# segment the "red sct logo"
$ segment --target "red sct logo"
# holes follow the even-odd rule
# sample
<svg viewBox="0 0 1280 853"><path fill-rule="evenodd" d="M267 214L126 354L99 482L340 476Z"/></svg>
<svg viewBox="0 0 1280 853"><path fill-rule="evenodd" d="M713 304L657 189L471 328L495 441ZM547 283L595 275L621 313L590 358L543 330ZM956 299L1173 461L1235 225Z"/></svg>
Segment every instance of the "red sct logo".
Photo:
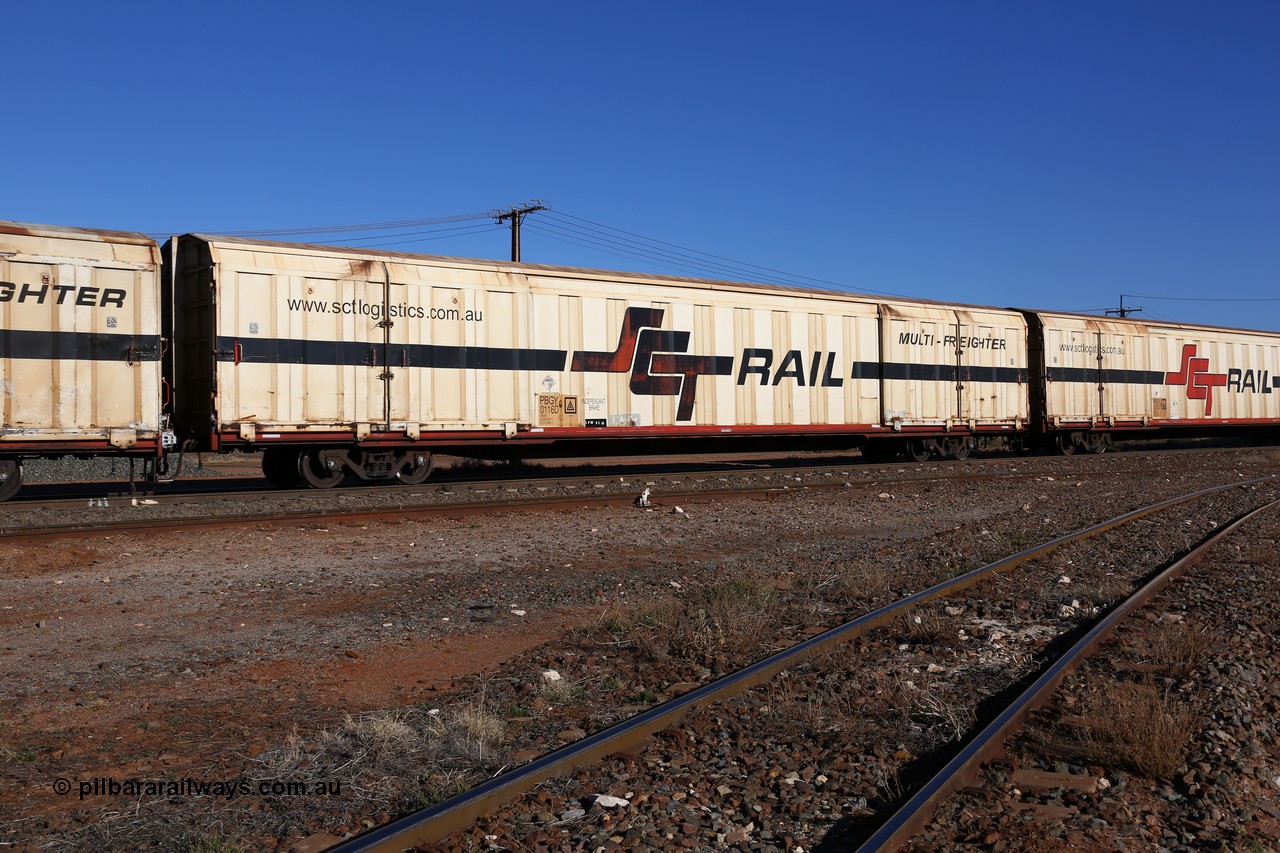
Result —
<svg viewBox="0 0 1280 853"><path fill-rule="evenodd" d="M1196 357L1197 344L1184 344L1182 351L1180 372L1167 372L1165 382L1170 385L1185 385L1188 399L1206 400L1205 417L1211 417L1213 398L1210 388L1227 385L1227 375L1223 373L1208 373L1209 358Z"/></svg>

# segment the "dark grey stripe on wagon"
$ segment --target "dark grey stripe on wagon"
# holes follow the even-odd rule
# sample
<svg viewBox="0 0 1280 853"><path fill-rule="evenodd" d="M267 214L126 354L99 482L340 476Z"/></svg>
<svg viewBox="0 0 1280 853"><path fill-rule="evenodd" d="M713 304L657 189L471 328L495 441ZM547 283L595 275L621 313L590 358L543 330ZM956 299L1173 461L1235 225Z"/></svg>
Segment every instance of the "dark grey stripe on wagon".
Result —
<svg viewBox="0 0 1280 853"><path fill-rule="evenodd" d="M156 335L132 335L90 332L66 332L0 329L0 358L12 358L46 360L131 361L158 361L160 357L160 337Z"/></svg>
<svg viewBox="0 0 1280 853"><path fill-rule="evenodd" d="M420 344L391 344L386 347L380 342L356 342L283 339L239 338L220 336L217 340L217 357L219 361L236 361L236 344L240 345L239 360L248 363L321 364L330 365L384 366L384 358L393 367L416 367L456 369L563 371L568 355L566 351L541 349L452 346Z"/></svg>
<svg viewBox="0 0 1280 853"><path fill-rule="evenodd" d="M1014 384L1025 383L1027 379L1027 372L1025 368L986 366L966 366L958 368L953 364L931 364L854 362L851 378L859 379L915 380L953 382L957 380L969 382L990 382Z"/></svg>
<svg viewBox="0 0 1280 853"><path fill-rule="evenodd" d="M1154 371L1131 369L1104 369L1100 371L1096 368L1058 367L1049 367L1046 374L1049 381L1085 383L1164 385L1166 374L1162 371Z"/></svg>

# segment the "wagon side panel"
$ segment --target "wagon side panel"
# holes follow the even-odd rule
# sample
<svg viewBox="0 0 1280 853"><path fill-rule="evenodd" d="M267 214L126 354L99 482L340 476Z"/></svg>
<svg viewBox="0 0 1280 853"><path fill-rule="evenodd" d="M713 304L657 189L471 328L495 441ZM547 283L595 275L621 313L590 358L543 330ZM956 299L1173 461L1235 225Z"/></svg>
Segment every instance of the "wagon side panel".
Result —
<svg viewBox="0 0 1280 853"><path fill-rule="evenodd" d="M0 222L0 448L33 452L125 452L151 454L158 452L160 429L160 322L158 282L158 251L154 243L141 236Z"/></svg>

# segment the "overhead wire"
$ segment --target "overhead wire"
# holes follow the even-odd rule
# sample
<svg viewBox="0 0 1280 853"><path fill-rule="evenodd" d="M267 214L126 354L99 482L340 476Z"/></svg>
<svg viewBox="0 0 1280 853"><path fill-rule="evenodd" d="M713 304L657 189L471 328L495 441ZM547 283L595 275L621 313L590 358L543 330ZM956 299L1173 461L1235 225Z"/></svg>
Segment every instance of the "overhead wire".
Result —
<svg viewBox="0 0 1280 853"><path fill-rule="evenodd" d="M569 232L559 231L536 225L532 225L526 222L522 227L527 230L559 242L581 246L612 255L640 260L664 269L687 274L694 268L688 262L677 264L654 255L636 251L631 251L604 243L592 241L573 236ZM721 278L726 277L724 270L711 270L701 267L698 271L706 275L714 275Z"/></svg>
<svg viewBox="0 0 1280 853"><path fill-rule="evenodd" d="M784 286L803 287L823 286L841 291L896 296L902 295L794 273L734 259L643 235L547 207L540 210L538 219L524 218L522 228L550 239L655 266L672 274L758 282ZM258 238L310 238L328 234L328 243L361 244L369 248L431 242L472 235L501 226L501 222L442 228L423 228L435 225L450 225L494 219L494 212L479 212L437 217L333 225L201 231L235 237Z"/></svg>
<svg viewBox="0 0 1280 853"><path fill-rule="evenodd" d="M492 230L492 225L474 225L451 229L441 229L437 231L411 232L420 234L439 233L441 236L429 237L417 237L407 240L388 240L381 237L375 238L362 238L367 240L376 239L383 242L367 243L365 247L372 248L395 245L406 245L447 239ZM385 237L398 237L407 235L385 235ZM442 233L444 232L458 232L456 233Z"/></svg>
<svg viewBox="0 0 1280 853"><path fill-rule="evenodd" d="M522 228L552 240L646 263L675 274L749 281L785 286L802 287L824 286L843 291L911 298L904 294L852 286L846 283L793 273L726 257L632 232L544 206L538 219L524 219ZM473 235L502 226L500 222L444 228L423 228L434 225L448 225L494 219L494 212L474 212L447 216L336 225L201 231L236 237L303 237L331 235L333 243L362 244L370 248L432 242ZM1280 297L1183 297L1131 294L1123 294L1132 298L1169 301L1223 303L1280 302ZM1071 313L1105 313L1108 309L1081 309ZM161 241L171 232L150 234ZM370 232L387 232L360 236L343 236ZM1172 320L1151 310L1152 315Z"/></svg>
<svg viewBox="0 0 1280 853"><path fill-rule="evenodd" d="M1235 303L1240 302L1280 302L1280 297L1223 298L1197 297L1176 297L1128 294L1123 295L1130 298L1152 299L1170 301L1215 302Z"/></svg>
<svg viewBox="0 0 1280 853"><path fill-rule="evenodd" d="M719 261L726 262L737 277L751 277L759 280L761 271L783 277L786 283L801 286L820 284L841 290L897 296L905 295L853 286L846 283L791 273L760 265L737 261L732 259L630 232L560 211L549 210L549 216L575 220L597 228L577 227L584 230L605 229L609 232L628 236L614 238L645 247L650 251L674 258L692 259L689 253L712 260L708 263ZM771 283L784 283L775 278L770 278ZM639 242L627 238L638 238ZM662 250L659 246L670 248ZM657 244L653 248L648 244Z"/></svg>
<svg viewBox="0 0 1280 853"><path fill-rule="evenodd" d="M597 228L585 228L569 222L564 222L557 226L548 226L562 233L574 233L589 244L620 249L626 248L638 252L640 256L692 265L700 269L724 271L743 278L746 268L751 265L741 265L731 261L727 264L704 260L682 252L674 252L625 237L619 237ZM659 241L649 241L658 245L670 245ZM617 232L625 235L630 232ZM709 258L716 258L708 254Z"/></svg>
<svg viewBox="0 0 1280 853"><path fill-rule="evenodd" d="M685 272L696 271L702 274L725 278L745 278L741 270L691 259L670 258L661 253L631 247L626 244L592 237L544 223L532 224L526 221L524 228L562 241L595 249L611 254L643 260L668 268ZM788 282L772 279L767 283L782 284L792 284ZM760 276L751 276L758 280Z"/></svg>
<svg viewBox="0 0 1280 853"><path fill-rule="evenodd" d="M1149 309L1145 309L1144 313L1152 315L1159 319L1169 323L1180 325L1184 324L1186 321L1176 319L1156 311Z"/></svg>
<svg viewBox="0 0 1280 853"><path fill-rule="evenodd" d="M353 232L398 229L490 218L488 214L480 213L469 213L441 217L339 225L282 228L247 230L223 230L210 232L230 236L252 237L257 236L292 235Z"/></svg>

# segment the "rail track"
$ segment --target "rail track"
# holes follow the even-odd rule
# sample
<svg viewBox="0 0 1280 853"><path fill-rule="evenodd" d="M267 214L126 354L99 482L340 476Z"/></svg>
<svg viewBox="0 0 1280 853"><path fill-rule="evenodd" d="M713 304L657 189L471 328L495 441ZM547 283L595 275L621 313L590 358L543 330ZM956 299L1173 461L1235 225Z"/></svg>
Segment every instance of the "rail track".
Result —
<svg viewBox="0 0 1280 853"><path fill-rule="evenodd" d="M789 472L759 476L770 500L682 500L682 514L661 487L650 509L594 505L584 497L609 490L577 486L565 509L415 517L400 510L373 522L351 517L105 537L8 546L3 557L5 643L0 645L0 813L0 840L68 849L184 849L210 828L241 849L321 849L388 821L416 800L434 801L692 690L854 617L979 566L1153 500L1275 473L1276 453L1266 450L1204 457L1035 458L999 466L1009 478L956 479L955 474L994 474L996 465L892 466L800 482ZM728 699L699 705L627 758L613 756L545 782L446 840L448 849L759 848L849 849L868 835L870 822L945 763L956 732L989 717L989 699L1041 663L1054 636L1073 629L1089 610L1115 600L1117 584L1172 557L1274 486L1226 489L1060 550L969 591L916 607L922 626L899 619ZM51 773L81 781L115 765L133 772L209 778L212 766L248 781L342 781L340 798L121 801L105 796L69 803L47 788ZM1230 548L1273 560L1277 529L1250 526ZM1009 773L1022 795L993 783L990 803L1061 802L1027 788L1020 767ZM290 504L295 510L361 508L349 493L311 492ZM468 741L467 715L499 726L482 741ZM948 814L980 839L1007 830ZM1256 666L1264 685L1280 652L1260 649ZM85 515L132 518L152 509L114 506ZM1246 729L1227 728L1245 749L1268 748ZM969 815L989 809L968 790L955 797ZM641 478L629 477L617 500L632 502ZM597 793L632 799L629 806L600 806ZM539 676L546 669L563 674L558 690ZM1280 635L1261 614L1246 621ZM564 496L545 480L539 497ZM724 487L716 472L693 478Z"/></svg>
<svg viewBox="0 0 1280 853"><path fill-rule="evenodd" d="M69 497L41 499L38 488L0 508L0 542L49 541L60 538L260 524L291 525L487 512L497 510L532 510L628 503L648 491L665 505L693 503L714 498L762 498L793 488L836 488L887 482L1003 481L1041 477L1046 473L1025 457L987 459L993 465L893 463L799 464L785 460L690 466L663 465L656 469L617 467L602 473L573 474L551 469L534 477L502 478L489 475L453 478L416 487L361 485L336 490L245 488L244 480L200 480L200 490L138 494L115 490L100 490ZM1073 470L1071 476L1123 476L1139 472L1109 463L1097 471ZM1230 460L1198 466L1203 471L1228 471L1234 468ZM1049 457L1051 463L1077 465L1088 458L1065 461Z"/></svg>
<svg viewBox="0 0 1280 853"><path fill-rule="evenodd" d="M830 658L834 650L901 622L905 614L942 599L958 595L1035 561L1043 561L1052 552L1108 533L1192 501L1274 488L1276 476L1208 488L1148 506L1015 554L903 598L714 681L696 687L671 700L507 772L460 795L334 847L340 853L401 850L427 845L464 833L508 801L550 779L561 778L608 756L642 754L646 745L674 733L685 716L716 707L816 658ZM865 850L893 849L920 826L928 809L970 777L978 762L990 756L1010 730L1075 661L1075 656L1098 645L1100 638L1187 563L1198 558L1210 544L1235 530L1243 518L1215 533L1103 617L1071 650L1054 662L1040 662L1034 691L1003 708L983 713L993 721L967 747L936 750L927 763L946 766L911 796L905 810L892 818L883 806L855 820ZM489 818L487 828L470 830L482 836L495 826L512 826L519 818ZM488 834L489 841L500 847L506 839L501 834ZM882 797L885 806L893 797Z"/></svg>
<svg viewBox="0 0 1280 853"><path fill-rule="evenodd" d="M1172 563L1099 620L1063 654L1048 664L1032 685L1019 695L985 728L976 735L941 771L922 787L859 848L860 853L898 850L929 821L942 800L973 780L982 764L1003 756L1006 740L1024 725L1031 712L1047 704L1067 673L1110 638L1120 622L1149 602L1173 580L1201 561L1208 550L1225 539L1259 513L1274 509L1280 502L1275 500L1253 509L1217 530L1192 550Z"/></svg>
<svg viewBox="0 0 1280 853"><path fill-rule="evenodd" d="M427 482L414 487L345 481L332 490L280 489L268 486L255 459L200 467L205 475L181 477L152 488L114 478L69 482L33 479L29 476L22 493L9 500L8 507L48 508L83 505L86 501L128 503L134 499L148 499L163 503L239 500L270 496L286 499L344 494L374 495L429 491L466 491L533 483L570 483L632 478L658 479L663 482L688 478L816 471L840 471L856 476L910 468L924 473L931 468L1014 467L1023 462L1061 457L1027 456L993 452L972 456L962 462L939 459L924 463L903 459L885 462L869 462L856 452L823 454L817 457L773 454L729 455L706 458L662 457L662 461L636 457L613 461L566 460L563 465L532 466L527 477L506 476L502 465L474 468L466 464L438 469ZM1226 444L1180 446L1180 442L1166 441L1159 447L1118 445L1107 457L1109 466L1123 465L1113 460L1145 454L1213 456L1256 449ZM1097 457L1077 455L1076 461Z"/></svg>

